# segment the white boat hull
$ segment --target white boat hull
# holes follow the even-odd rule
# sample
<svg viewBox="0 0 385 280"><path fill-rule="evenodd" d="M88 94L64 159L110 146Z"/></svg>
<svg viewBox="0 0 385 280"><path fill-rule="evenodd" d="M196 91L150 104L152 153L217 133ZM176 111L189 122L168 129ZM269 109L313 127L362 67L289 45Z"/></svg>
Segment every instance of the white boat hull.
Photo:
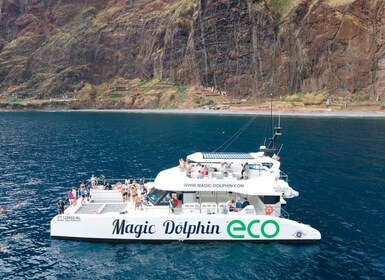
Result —
<svg viewBox="0 0 385 280"><path fill-rule="evenodd" d="M259 215L246 216L217 214L212 215L202 214L172 215L161 214L150 216L139 213L134 215L111 213L101 214L61 215L55 216L51 221L51 238L97 241L114 242L120 242L149 241L153 242L176 241L200 242L205 241L237 241L270 242L274 241L300 243L312 243L321 240L321 235L319 231L309 226L288 219Z"/></svg>

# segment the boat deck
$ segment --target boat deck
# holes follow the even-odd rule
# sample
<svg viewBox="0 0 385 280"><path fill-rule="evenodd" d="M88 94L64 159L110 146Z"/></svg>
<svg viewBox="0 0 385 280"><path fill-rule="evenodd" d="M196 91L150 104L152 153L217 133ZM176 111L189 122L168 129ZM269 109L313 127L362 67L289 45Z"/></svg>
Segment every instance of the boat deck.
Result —
<svg viewBox="0 0 385 280"><path fill-rule="evenodd" d="M77 214L81 215L86 214L108 214L106 213L125 214L141 213L157 215L158 214L173 214L177 215L186 214L226 214L240 215L249 214L257 214L254 208L251 204L244 209L236 209L235 211L229 212L225 207L225 203L220 203L218 204L214 202L208 203L186 203L179 207L172 209L168 206L154 206L148 205L137 207L130 203L91 203L70 206L65 212L65 214Z"/></svg>

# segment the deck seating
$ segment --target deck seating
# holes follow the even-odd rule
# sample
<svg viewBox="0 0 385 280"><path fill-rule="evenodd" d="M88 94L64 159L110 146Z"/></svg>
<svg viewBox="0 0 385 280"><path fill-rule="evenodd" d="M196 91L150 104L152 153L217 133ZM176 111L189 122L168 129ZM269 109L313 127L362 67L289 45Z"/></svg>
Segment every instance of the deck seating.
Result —
<svg viewBox="0 0 385 280"><path fill-rule="evenodd" d="M91 190L90 193L92 201L96 202L97 204L98 202L105 203L114 203L123 202L123 200L121 192L118 190Z"/></svg>
<svg viewBox="0 0 385 280"><path fill-rule="evenodd" d="M204 202L202 203L201 204L201 213L213 214L217 214L218 212L218 207L217 203L213 202Z"/></svg>
<svg viewBox="0 0 385 280"><path fill-rule="evenodd" d="M186 203L182 205L182 213L200 213L200 204L198 203Z"/></svg>

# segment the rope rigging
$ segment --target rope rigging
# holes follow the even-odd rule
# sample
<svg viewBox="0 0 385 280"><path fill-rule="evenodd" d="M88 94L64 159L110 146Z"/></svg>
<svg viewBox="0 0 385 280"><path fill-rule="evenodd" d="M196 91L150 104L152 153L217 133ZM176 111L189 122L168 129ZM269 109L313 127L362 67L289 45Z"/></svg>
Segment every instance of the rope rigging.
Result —
<svg viewBox="0 0 385 280"><path fill-rule="evenodd" d="M241 128L227 140L212 152L217 152L220 150L222 152L226 151L226 150L235 140L239 138L239 137L253 122L256 118L256 116L251 119ZM224 146L225 146L222 150L221 149Z"/></svg>

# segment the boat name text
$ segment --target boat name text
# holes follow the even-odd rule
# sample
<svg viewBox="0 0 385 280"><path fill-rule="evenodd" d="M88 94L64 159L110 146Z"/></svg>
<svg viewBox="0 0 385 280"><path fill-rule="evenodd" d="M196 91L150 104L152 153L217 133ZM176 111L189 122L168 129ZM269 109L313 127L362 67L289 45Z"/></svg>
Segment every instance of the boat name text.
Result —
<svg viewBox="0 0 385 280"><path fill-rule="evenodd" d="M247 222L238 219L229 221L227 225L227 233L231 238L238 239L248 239L252 238L255 239L264 238L271 239L276 237L280 231L280 227L277 221L271 220L261 221L257 219ZM176 222L172 220L167 220L162 223L163 229L163 234L168 235L182 235L187 239L193 236L208 235L220 235L221 233L220 225L211 223L211 221L201 222L203 221L191 222L186 221L180 222ZM148 220L143 223L135 224L123 219L117 219L112 222L113 229L112 234L118 235L133 234L136 238L140 238L146 235L151 235L156 234L156 224L149 224Z"/></svg>
<svg viewBox="0 0 385 280"><path fill-rule="evenodd" d="M179 235L182 234L188 239L191 235L210 234L219 234L221 233L219 225L212 225L209 220L206 224L200 221L196 223L188 223L187 221L176 223L171 220L166 220L163 224L164 230L164 234L170 235L175 234ZM143 224L136 224L130 223L125 220L115 219L112 224L113 228L112 234L120 235L127 234L135 234L135 238L139 238L143 235L156 233L156 228L154 224L150 225L148 221Z"/></svg>
<svg viewBox="0 0 385 280"><path fill-rule="evenodd" d="M126 220L121 220L117 219L113 221L113 234L119 234L123 235L125 233L135 234L135 237L139 239L142 234L154 234L155 232L155 225L149 225L147 220L144 224L133 224L127 223L126 225Z"/></svg>
<svg viewBox="0 0 385 280"><path fill-rule="evenodd" d="M279 225L276 221L272 220L267 220L263 222L258 231L257 226L260 222L260 220L254 220L246 224L240 220L234 220L228 223L227 232L230 237L238 239L244 239L246 233L252 238L256 238L257 240L261 236L257 233L261 233L263 237L268 238L272 238L276 237L279 233L280 229Z"/></svg>
<svg viewBox="0 0 385 280"><path fill-rule="evenodd" d="M187 239L193 234L220 234L221 232L219 226L220 225L211 225L211 222L209 221L205 224L204 224L200 221L195 224L189 224L186 220L185 222L176 224L173 220L168 220L163 223L163 225L165 229L165 234L179 234L183 233L186 237Z"/></svg>

